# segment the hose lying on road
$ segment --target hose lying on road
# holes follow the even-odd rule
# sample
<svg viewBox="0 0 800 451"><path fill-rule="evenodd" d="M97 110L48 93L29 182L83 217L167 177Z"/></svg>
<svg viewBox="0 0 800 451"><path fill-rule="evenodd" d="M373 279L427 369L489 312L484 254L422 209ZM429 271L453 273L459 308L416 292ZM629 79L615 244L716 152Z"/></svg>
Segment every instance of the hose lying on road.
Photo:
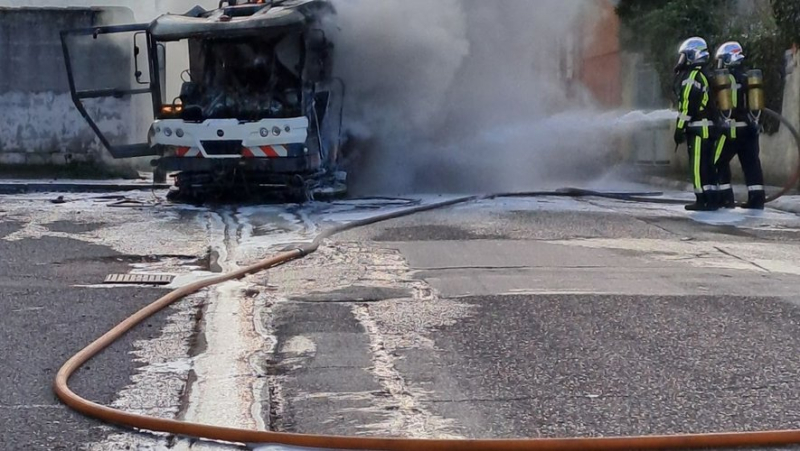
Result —
<svg viewBox="0 0 800 451"><path fill-rule="evenodd" d="M141 430L173 434L179 436L233 443L250 444L267 443L310 448L383 451L522 451L545 450L604 450L723 448L743 446L780 446L800 443L800 430L662 436L595 438L470 440L381 438L306 435L227 428L138 415L107 407L82 398L69 389L68 382L75 371L138 324L180 299L208 287L232 280L236 280L301 258L317 251L323 241L338 233L364 226L427 211L483 200L507 197L557 196L566 197L584 197L591 196L625 200L649 199L633 194L596 192L583 190L568 189L554 192L518 193L462 197L433 204L418 206L341 225L323 232L310 243L292 251L285 252L229 274L209 278L175 290L131 316L72 357L60 368L54 383L55 394L69 407L87 416L115 425ZM640 193L646 196L653 193Z"/></svg>

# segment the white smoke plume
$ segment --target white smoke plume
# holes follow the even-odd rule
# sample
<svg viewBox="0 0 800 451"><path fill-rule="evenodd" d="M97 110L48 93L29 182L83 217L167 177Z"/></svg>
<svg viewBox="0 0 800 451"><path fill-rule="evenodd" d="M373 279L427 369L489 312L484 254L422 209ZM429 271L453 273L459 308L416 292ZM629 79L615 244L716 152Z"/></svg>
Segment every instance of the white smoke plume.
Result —
<svg viewBox="0 0 800 451"><path fill-rule="evenodd" d="M353 138L353 151L359 156L352 175L359 189L371 192L458 191L488 191L535 188L584 176L587 168L604 165L610 146L606 136L583 132L584 121L592 119L590 104L567 95L568 90L560 75L562 49L570 37L576 40L579 13L594 1L532 0L481 1L477 0L333 0L336 7L337 72L348 85L345 115L346 130ZM574 107L579 116L563 114L558 122L546 118Z"/></svg>

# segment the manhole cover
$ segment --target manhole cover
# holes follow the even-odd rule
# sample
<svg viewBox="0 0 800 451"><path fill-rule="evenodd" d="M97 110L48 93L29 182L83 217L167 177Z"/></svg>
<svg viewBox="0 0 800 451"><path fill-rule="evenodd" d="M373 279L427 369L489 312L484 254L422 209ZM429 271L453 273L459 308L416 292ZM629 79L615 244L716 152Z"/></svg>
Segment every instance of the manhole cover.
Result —
<svg viewBox="0 0 800 451"><path fill-rule="evenodd" d="M173 281L175 277L171 275L157 274L111 274L106 277L105 282L107 284L132 284L163 285L168 285Z"/></svg>

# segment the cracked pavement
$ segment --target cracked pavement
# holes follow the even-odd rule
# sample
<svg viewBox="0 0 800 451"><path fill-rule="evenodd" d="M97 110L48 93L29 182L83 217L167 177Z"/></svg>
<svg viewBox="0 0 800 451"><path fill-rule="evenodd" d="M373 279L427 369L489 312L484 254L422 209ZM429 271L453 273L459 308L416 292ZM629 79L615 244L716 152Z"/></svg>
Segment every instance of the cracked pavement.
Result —
<svg viewBox="0 0 800 451"><path fill-rule="evenodd" d="M800 217L777 210L688 215L679 207L595 199L540 198L479 202L398 219L336 235L312 256L236 283L223 285L182 302L107 352L74 381L79 392L124 409L171 418L302 433L468 438L549 437L737 431L800 427L797 374L800 312ZM54 206L29 197L7 197L0 217L1 285L5 360L14 362L0 380L9 399L0 403L6 449L68 449L217 450L229 446L129 433L74 415L58 403L48 391L53 373L66 357L137 307L155 299L163 289L97 286L108 272L165 272L177 275L176 287L216 271L242 266L312 236L326 226L402 208L403 202L346 202L289 208L256 206L213 210L162 206L111 211L88 201Z"/></svg>
<svg viewBox="0 0 800 451"><path fill-rule="evenodd" d="M800 427L797 347L800 343L796 327L800 318L798 217L773 210L762 213L724 212L718 215L688 215L680 208L591 199L567 200L545 198L471 205L399 219L335 236L330 247L332 255L313 256L297 266L277 269L271 279L287 297L272 306L280 314L279 341L302 337L313 345L278 376L280 412L292 420L284 430L341 434L393 433L404 436L486 438L596 436L741 431ZM347 288L331 290L333 304L323 303L324 295L317 289L311 302L296 294L308 288L299 278L308 272L339 287L358 282L349 305L343 303ZM404 395L393 394L391 386L357 383L353 381L381 381L379 374L393 374ZM316 370L317 362L350 361L361 355L357 365L338 368L335 373ZM370 284L386 298L364 301L356 295ZM379 337L378 350L369 350L365 336ZM287 358L278 347L271 364L281 365ZM398 297L390 291L412 288L412 294Z"/></svg>

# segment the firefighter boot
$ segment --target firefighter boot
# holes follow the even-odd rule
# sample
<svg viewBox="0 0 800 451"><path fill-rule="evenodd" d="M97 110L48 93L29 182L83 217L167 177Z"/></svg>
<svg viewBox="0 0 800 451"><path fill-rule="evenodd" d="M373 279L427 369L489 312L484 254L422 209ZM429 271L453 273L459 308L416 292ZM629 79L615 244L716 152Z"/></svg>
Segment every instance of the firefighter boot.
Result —
<svg viewBox="0 0 800 451"><path fill-rule="evenodd" d="M707 193L696 193L696 199L695 203L685 206L686 211L708 211Z"/></svg>
<svg viewBox="0 0 800 451"><path fill-rule="evenodd" d="M720 198L720 207L724 209L734 209L736 206L734 193L733 189L719 191Z"/></svg>
<svg viewBox="0 0 800 451"><path fill-rule="evenodd" d="M748 201L740 206L744 209L760 210L764 210L765 206L765 200L766 196L764 191L757 190L759 191L750 191Z"/></svg>
<svg viewBox="0 0 800 451"><path fill-rule="evenodd" d="M706 211L716 211L720 209L722 204L722 196L720 191L716 190L709 190L706 194Z"/></svg>
<svg viewBox="0 0 800 451"><path fill-rule="evenodd" d="M686 211L716 211L720 208L719 205L719 198L716 191L710 191L700 194L701 193L696 194L697 199L695 203L685 206Z"/></svg>

